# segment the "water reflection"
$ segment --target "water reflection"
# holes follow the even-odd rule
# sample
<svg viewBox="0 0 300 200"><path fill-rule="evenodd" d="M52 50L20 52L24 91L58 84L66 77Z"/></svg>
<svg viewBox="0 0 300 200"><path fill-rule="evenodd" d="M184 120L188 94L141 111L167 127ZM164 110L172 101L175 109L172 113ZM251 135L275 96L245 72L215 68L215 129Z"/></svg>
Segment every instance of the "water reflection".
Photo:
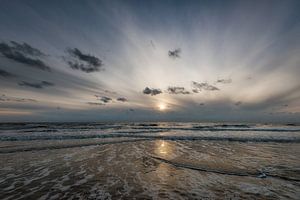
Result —
<svg viewBox="0 0 300 200"><path fill-rule="evenodd" d="M168 157L172 155L174 150L174 147L170 142L162 140L159 140L155 142L155 153L159 156Z"/></svg>
<svg viewBox="0 0 300 200"><path fill-rule="evenodd" d="M177 174L182 173L177 171L173 167L166 163L160 162L155 171L155 175L151 178L156 178L159 183L163 186L160 192L164 193L164 190L170 190L172 186L177 184L175 179L174 178L174 174ZM170 160L174 159L177 155L176 154L176 143L174 142L166 141L162 140L159 140L155 141L155 153L157 157L160 157L165 159Z"/></svg>

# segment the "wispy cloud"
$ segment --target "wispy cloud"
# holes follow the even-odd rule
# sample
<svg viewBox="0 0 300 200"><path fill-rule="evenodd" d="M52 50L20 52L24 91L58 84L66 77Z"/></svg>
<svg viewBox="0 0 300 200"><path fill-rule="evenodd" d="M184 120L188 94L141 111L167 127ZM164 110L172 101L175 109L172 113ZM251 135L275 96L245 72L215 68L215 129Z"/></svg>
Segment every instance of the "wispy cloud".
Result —
<svg viewBox="0 0 300 200"><path fill-rule="evenodd" d="M215 82L217 83L228 84L232 83L232 79L230 78L228 79L219 79Z"/></svg>
<svg viewBox="0 0 300 200"><path fill-rule="evenodd" d="M108 90L104 90L105 93L112 94L114 95L117 94L116 92Z"/></svg>
<svg viewBox="0 0 300 200"><path fill-rule="evenodd" d="M88 105L95 106L101 106L106 105L104 103L92 102L87 102Z"/></svg>
<svg viewBox="0 0 300 200"><path fill-rule="evenodd" d="M74 59L68 60L66 60L67 64L73 69L76 70L80 70L87 73L95 72L100 71L103 65L103 62L97 57L89 54L85 54L80 51L79 49L75 48L73 49L69 48L70 49L67 49L68 54Z"/></svg>
<svg viewBox="0 0 300 200"><path fill-rule="evenodd" d="M5 57L16 62L24 64L31 67L46 71L51 71L49 66L42 61L39 57L43 55L44 55L41 51L37 49L32 47L26 43L20 44L14 41L9 42L11 43L6 43L4 42L0 43L0 53Z"/></svg>
<svg viewBox="0 0 300 200"><path fill-rule="evenodd" d="M147 87L143 90L143 94L154 96L162 93L163 92L159 89L151 88L151 89L148 87Z"/></svg>
<svg viewBox="0 0 300 200"><path fill-rule="evenodd" d="M0 101L5 102L37 102L37 100L29 98L22 98L7 96L3 94L3 95L0 96Z"/></svg>
<svg viewBox="0 0 300 200"><path fill-rule="evenodd" d="M23 81L19 83L18 84L18 85L23 86L30 87L38 89L42 89L46 87L54 86L54 84L50 82L45 81L37 82L33 82L35 83Z"/></svg>

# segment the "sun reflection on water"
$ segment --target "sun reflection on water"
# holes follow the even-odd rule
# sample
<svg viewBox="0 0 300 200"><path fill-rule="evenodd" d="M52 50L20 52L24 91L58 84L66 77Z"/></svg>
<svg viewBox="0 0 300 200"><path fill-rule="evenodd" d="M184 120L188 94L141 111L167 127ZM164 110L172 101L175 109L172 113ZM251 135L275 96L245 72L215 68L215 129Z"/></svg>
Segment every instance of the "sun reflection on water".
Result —
<svg viewBox="0 0 300 200"><path fill-rule="evenodd" d="M173 146L170 142L162 140L159 140L155 142L155 152L158 156L169 157L173 154L174 147Z"/></svg>
<svg viewBox="0 0 300 200"><path fill-rule="evenodd" d="M160 157L166 159L172 159L174 155L174 152L175 148L174 144L168 141L160 140L159 140L155 142L155 153L157 157ZM163 163L160 163L155 171L156 177L158 178L159 182L165 184L169 185L170 183L172 186L171 182L174 181L171 177L171 174L174 173L173 168L167 164L162 162Z"/></svg>

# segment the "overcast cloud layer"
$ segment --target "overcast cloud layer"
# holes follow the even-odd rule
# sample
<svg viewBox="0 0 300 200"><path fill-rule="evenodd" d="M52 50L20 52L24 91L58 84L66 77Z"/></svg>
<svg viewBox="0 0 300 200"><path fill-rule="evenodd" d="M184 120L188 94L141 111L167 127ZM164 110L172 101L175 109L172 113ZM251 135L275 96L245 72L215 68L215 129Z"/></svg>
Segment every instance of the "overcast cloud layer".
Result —
<svg viewBox="0 0 300 200"><path fill-rule="evenodd" d="M272 1L86 1L2 0L0 8L0 121L128 121L132 120L149 121L157 120L178 121L233 121L300 122L300 39L300 0ZM158 109L162 104L167 108L163 111Z"/></svg>

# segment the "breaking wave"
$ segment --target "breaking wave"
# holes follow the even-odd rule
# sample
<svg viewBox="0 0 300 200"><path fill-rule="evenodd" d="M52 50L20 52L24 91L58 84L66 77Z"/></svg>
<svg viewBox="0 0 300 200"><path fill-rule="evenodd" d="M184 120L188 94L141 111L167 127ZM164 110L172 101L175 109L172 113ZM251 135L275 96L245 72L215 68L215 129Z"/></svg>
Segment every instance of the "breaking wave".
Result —
<svg viewBox="0 0 300 200"><path fill-rule="evenodd" d="M84 135L59 135L53 136L49 135L27 136L1 136L0 141L22 141L45 140L68 140L85 139L108 138L125 138L123 137L132 138L157 139L164 140L200 140L217 141L221 141L244 142L270 142L287 143L291 142L292 143L300 143L300 137L289 137L285 138L279 137L250 137L228 136L180 136L158 135L143 135L128 133L115 133L111 134L106 134Z"/></svg>

